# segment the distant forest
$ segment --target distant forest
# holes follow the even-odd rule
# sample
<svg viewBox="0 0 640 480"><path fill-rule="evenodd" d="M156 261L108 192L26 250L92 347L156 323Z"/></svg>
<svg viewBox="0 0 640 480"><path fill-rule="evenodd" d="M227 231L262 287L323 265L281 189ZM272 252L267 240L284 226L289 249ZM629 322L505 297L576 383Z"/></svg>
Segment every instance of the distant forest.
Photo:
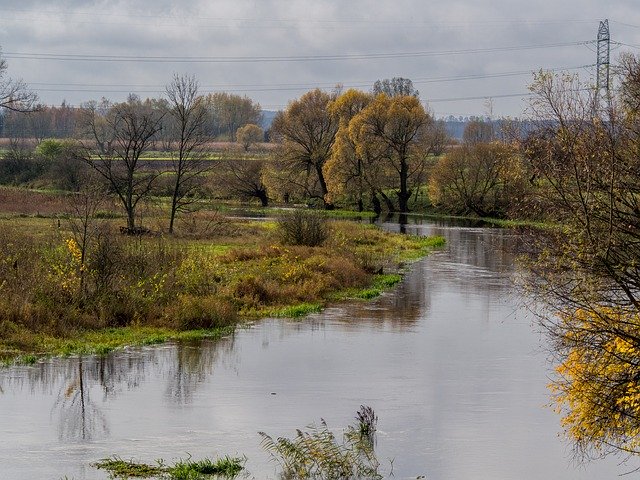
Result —
<svg viewBox="0 0 640 480"><path fill-rule="evenodd" d="M41 137L44 132L44 137L57 138L66 138L72 136L75 128L75 122L72 118L71 108L63 104L55 109L58 113L56 122L57 128L41 128L44 126L36 119L37 115L32 115L33 119L30 123L27 118L23 117L19 120L20 125L13 125L11 115L5 116L0 108L0 137L4 138L11 137ZM488 117L462 116L455 117L451 115L440 119L444 122L447 134L455 140L462 141L465 127L471 122L479 120L493 124L495 132L501 132L504 119L492 120ZM271 125L278 112L271 110L262 110L258 122L264 131L270 130ZM40 130L39 134L33 131Z"/></svg>

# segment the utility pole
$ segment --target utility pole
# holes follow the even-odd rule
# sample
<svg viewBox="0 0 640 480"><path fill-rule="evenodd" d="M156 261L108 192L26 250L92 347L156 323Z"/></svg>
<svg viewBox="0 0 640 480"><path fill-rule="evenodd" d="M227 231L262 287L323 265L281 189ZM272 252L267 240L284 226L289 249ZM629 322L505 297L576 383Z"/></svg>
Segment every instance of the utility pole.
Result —
<svg viewBox="0 0 640 480"><path fill-rule="evenodd" d="M596 76L596 87L594 103L594 113L600 112L600 101L604 95L607 111L610 106L610 84L609 80L610 74L610 35L608 19L600 22L597 37L597 53Z"/></svg>

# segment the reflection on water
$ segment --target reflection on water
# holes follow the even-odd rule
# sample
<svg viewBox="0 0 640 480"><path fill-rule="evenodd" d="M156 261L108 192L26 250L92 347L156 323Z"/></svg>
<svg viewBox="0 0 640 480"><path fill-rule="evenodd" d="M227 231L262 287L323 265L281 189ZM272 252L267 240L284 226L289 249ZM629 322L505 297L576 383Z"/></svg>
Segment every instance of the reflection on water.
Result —
<svg viewBox="0 0 640 480"><path fill-rule="evenodd" d="M0 430L3 436L0 458L4 478L47 478L103 479L107 476L89 465L97 459L115 454L151 462L161 457L169 461L178 457L247 454L249 471L257 478L274 478L274 467L259 446L258 429L275 436L292 436L296 429L324 417L331 428L349 425L360 404L372 405L379 417L378 454L385 467L392 458L395 478L415 478L421 474L432 480L479 478L504 479L603 479L626 470L607 460L576 470L571 464L567 445L558 440L558 417L548 408L547 367L530 315L522 309L511 283L514 245L519 238L509 231L408 218L403 228L408 233L446 236L447 248L415 264L399 288L371 302L356 301L330 306L326 311L300 321L266 320L221 340L120 351L103 358L88 357L50 360L31 367L16 367L0 371ZM399 230L398 223L387 222L384 227Z"/></svg>

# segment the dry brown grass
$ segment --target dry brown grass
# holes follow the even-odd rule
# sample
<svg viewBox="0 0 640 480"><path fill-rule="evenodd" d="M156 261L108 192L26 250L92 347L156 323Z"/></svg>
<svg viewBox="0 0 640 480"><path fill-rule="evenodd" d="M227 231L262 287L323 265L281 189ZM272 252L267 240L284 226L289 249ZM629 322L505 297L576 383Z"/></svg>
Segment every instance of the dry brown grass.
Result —
<svg viewBox="0 0 640 480"><path fill-rule="evenodd" d="M0 214L11 215L39 216L54 217L66 216L72 211L73 193L34 190L16 187L0 186ZM117 207L110 198L105 198L98 210L110 212L115 216L117 213Z"/></svg>

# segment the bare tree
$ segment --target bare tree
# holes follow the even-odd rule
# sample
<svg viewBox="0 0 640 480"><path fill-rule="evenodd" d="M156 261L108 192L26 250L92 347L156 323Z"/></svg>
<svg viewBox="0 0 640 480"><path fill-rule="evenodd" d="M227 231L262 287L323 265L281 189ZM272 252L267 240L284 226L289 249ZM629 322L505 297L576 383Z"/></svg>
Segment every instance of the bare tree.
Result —
<svg viewBox="0 0 640 480"><path fill-rule="evenodd" d="M161 129L163 113L152 109L150 105L142 102L136 96L131 96L127 102L114 105L103 115L95 108L89 108L85 111L88 130L94 134L94 139L99 148L93 148L93 145L85 145L81 157L104 178L123 204L127 217L127 228L129 233L136 233L136 209L140 201L149 195L154 181L160 173L156 171L143 171L140 157L149 147L155 134ZM105 144L96 132L106 132L111 140Z"/></svg>
<svg viewBox="0 0 640 480"><path fill-rule="evenodd" d="M172 118L174 131L169 135L177 140L177 151L172 150L172 169L174 176L169 227L169 232L173 234L175 217L178 212L187 208L194 200L194 195L200 185L200 180L207 167L204 157L203 148L206 138L204 132L207 113L202 97L198 96L198 83L194 76L174 75L172 82L165 88L169 103L168 113Z"/></svg>
<svg viewBox="0 0 640 480"><path fill-rule="evenodd" d="M0 108L3 108L14 111L25 112L33 110L33 106L37 100L37 94L29 89L25 83L20 79L16 80L6 77L7 64L0 51Z"/></svg>
<svg viewBox="0 0 640 480"><path fill-rule="evenodd" d="M69 197L70 210L69 227L72 233L80 254L79 257L78 273L80 281L79 288L81 297L85 298L86 290L86 266L91 242L94 240L98 233L98 228L95 218L95 214L102 203L106 194L96 180L89 175L80 190Z"/></svg>

